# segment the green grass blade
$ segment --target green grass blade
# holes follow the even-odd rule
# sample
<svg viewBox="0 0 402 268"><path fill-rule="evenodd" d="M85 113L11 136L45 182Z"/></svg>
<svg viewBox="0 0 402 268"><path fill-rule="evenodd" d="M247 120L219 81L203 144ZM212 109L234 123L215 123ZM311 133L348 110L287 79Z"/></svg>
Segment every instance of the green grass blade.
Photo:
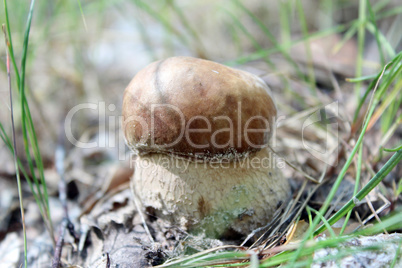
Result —
<svg viewBox="0 0 402 268"><path fill-rule="evenodd" d="M289 24L290 23L291 23L289 12L290 14L290 7L291 3L288 1L280 1L280 17L279 15L280 21L281 44L286 44L291 43L291 28ZM284 49L289 49L285 47Z"/></svg>
<svg viewBox="0 0 402 268"><path fill-rule="evenodd" d="M322 214L318 211L310 207L306 207L310 210L314 212L317 216L317 217L321 218L321 220L324 224L326 228L329 232L331 236L332 237L336 237L336 235L334 231L331 226L331 223L325 219L324 215Z"/></svg>
<svg viewBox="0 0 402 268"><path fill-rule="evenodd" d="M305 76L302 72L297 64L291 57L287 51L283 48L282 47L268 28L263 22L259 19L248 9L241 3L242 2L238 0L234 2L253 20L264 33L277 51L279 51L286 60L294 69L299 77L306 81L307 81Z"/></svg>
<svg viewBox="0 0 402 268"><path fill-rule="evenodd" d="M180 42L185 45L188 46L189 43L186 37L179 32L172 24L159 13L154 10L147 4L143 1L139 0L135 0L134 2L136 6L143 10L161 24L166 30L170 32L177 37Z"/></svg>
<svg viewBox="0 0 402 268"><path fill-rule="evenodd" d="M395 256L390 266L390 268L394 268L396 264L398 258L400 258L401 254L402 239L399 243L398 248L395 254Z"/></svg>
<svg viewBox="0 0 402 268"><path fill-rule="evenodd" d="M9 19L7 7L7 2L4 0L4 4L6 16L6 26L7 28L9 41L7 47L8 47L9 55L15 70L21 107L21 123L23 139L25 154L33 181L35 186L31 188L40 209L50 235L53 239L53 229L50 217L50 214L47 189L44 174L43 162L40 153L37 139L32 118L26 96L25 91L25 84L26 64L30 30L32 21L33 11L35 4L35 0L32 0L30 6L24 35L20 69L19 72L15 59L11 36ZM36 163L39 172L40 182L36 175L35 168ZM34 155L35 165L33 160L31 156L31 147ZM28 183L31 183L28 178Z"/></svg>
<svg viewBox="0 0 402 268"><path fill-rule="evenodd" d="M27 267L28 263L27 258L27 238L26 231L25 218L23 198L21 181L18 166L17 150L15 130L13 102L11 85L10 64L10 59L7 48L5 49L7 50L6 55L7 77L9 89L10 99L10 109L11 111L10 116L12 128L13 145L14 151L13 149L13 154L16 176L18 193L21 217L22 227L23 231L24 253L24 267ZM7 33L4 24L2 28L4 33L6 43L6 47L10 45L7 40ZM0 125L3 131L2 125Z"/></svg>
<svg viewBox="0 0 402 268"><path fill-rule="evenodd" d="M333 186L329 195L326 201L323 206L320 210L325 211L336 192L342 179L346 173L347 169L350 165L351 161L362 141L367 128L371 118L378 103L385 92L385 90L389 88L390 83L394 80L396 75L400 73L400 68L394 70L395 67L399 67L396 65L391 68L390 75L392 76L384 78L385 82L380 85L378 90L374 92L373 100L370 107L366 117L365 123L360 134L355 146L352 151L337 179ZM379 80L378 79L376 87L374 88L378 88L378 84ZM385 67L383 68L382 74L384 73ZM318 223L318 220L314 221Z"/></svg>
<svg viewBox="0 0 402 268"><path fill-rule="evenodd" d="M378 35L376 36L376 40L378 38L382 50L385 50L391 58L395 57L396 52L395 51L390 43L384 35L380 32L378 30L377 26L372 24L371 22L368 22L366 26L366 28L368 31L374 35Z"/></svg>
<svg viewBox="0 0 402 268"><path fill-rule="evenodd" d="M361 174L361 170L363 154L363 147L361 144L359 150L358 154L358 158L356 166L356 170L355 185L353 195L355 196L358 192L360 181ZM352 212L352 210L350 210L347 214L343 225L341 229L340 234L341 235L343 234L346 228L350 217Z"/></svg>
<svg viewBox="0 0 402 268"><path fill-rule="evenodd" d="M346 32L343 36L342 41L337 44L334 48L334 51L335 53L339 51L346 43L348 41L356 34L358 27L358 21L355 21L351 26Z"/></svg>
<svg viewBox="0 0 402 268"><path fill-rule="evenodd" d="M14 55L14 53L12 39L10 27L8 9L7 4L7 0L3 0L5 13L6 23L8 42L7 47L9 51L9 55L11 60L13 64L15 75L16 75L17 83L18 87L20 84L20 76L16 61Z"/></svg>
<svg viewBox="0 0 402 268"><path fill-rule="evenodd" d="M343 31L347 28L347 24L343 25L339 25L323 31L319 32L312 33L308 36L307 37L303 37L297 40L285 42L282 43L281 48L286 50L291 48L293 45L298 44L304 42L308 40L316 39L328 36L335 33L339 33ZM246 56L240 57L238 57L235 61L231 62L230 61L225 63L225 64L230 65L239 64L243 64L251 61L258 60L262 58L270 56L271 54L279 52L280 51L276 48L268 48L270 49L266 49L252 53Z"/></svg>
<svg viewBox="0 0 402 268"><path fill-rule="evenodd" d="M18 169L23 175L26 180L31 191L37 204L39 204L39 209L42 216L43 218L47 217L43 210L43 207L40 205L41 203L39 196L37 194L32 181L31 180L20 159L17 159L19 169ZM14 149L12 143L5 130L2 124L0 122L0 137L6 145L12 155L14 154Z"/></svg>
<svg viewBox="0 0 402 268"><path fill-rule="evenodd" d="M374 13L369 0L366 1L369 13L369 18L374 28L374 34L376 41L380 57L380 61L383 66L385 63L385 59L382 46L382 43L379 36L379 32L376 22L375 14Z"/></svg>
<svg viewBox="0 0 402 268"><path fill-rule="evenodd" d="M402 13L402 6L398 6L391 8L391 9L378 14L377 16L377 20L381 20L389 17L398 15Z"/></svg>
<svg viewBox="0 0 402 268"><path fill-rule="evenodd" d="M358 202L362 200L365 196L379 184L402 159L402 150L399 150L394 154L380 170L357 194L334 215L327 222L332 225L340 219L349 211L355 207ZM326 227L325 225L321 225L314 233L314 235L317 235L324 231Z"/></svg>
<svg viewBox="0 0 402 268"><path fill-rule="evenodd" d="M355 145L345 163L342 169L338 175L332 187L330 192L327 197L327 198L322 206L319 210L321 214L325 214L339 187L359 147L362 142L371 118L378 103L380 99L378 97L380 96L376 90L379 85L379 80L378 80L374 89L373 98L368 111L366 115L365 122L358 138ZM301 244L299 249L297 250L291 263L294 264L299 257L308 238L312 234L309 232L307 232L304 239ZM314 228L318 225L320 221L320 217L315 217L311 227ZM379 91L381 91L384 84L386 84L392 79L388 77L386 81L381 85ZM384 67L380 77L381 78L384 72L386 67ZM325 227L320 227L320 231L322 231L326 228Z"/></svg>
<svg viewBox="0 0 402 268"><path fill-rule="evenodd" d="M355 75L358 77L362 76L363 65L364 43L365 45L366 13L366 0L359 0L359 9L358 22L359 26L357 32L358 47L358 51L356 61L356 66ZM360 92L361 88L361 84L362 83L358 82L355 85L355 94L357 99L358 99Z"/></svg>
<svg viewBox="0 0 402 268"><path fill-rule="evenodd" d="M392 149L386 148L382 149L385 151L390 152L394 152L398 151L402 149L402 145L401 145L397 147Z"/></svg>
<svg viewBox="0 0 402 268"><path fill-rule="evenodd" d="M236 16L227 10L225 10L226 12L231 18L234 23L241 32L246 35L246 36L250 41L256 50L257 51L262 51L263 49L256 39L252 36L252 35L244 26L238 19ZM269 66L275 70L276 70L276 67L275 66L269 58L270 57L264 57L263 59Z"/></svg>
<svg viewBox="0 0 402 268"><path fill-rule="evenodd" d="M190 23L190 22L185 15L182 9L178 7L175 0L169 0L168 3L179 19L181 23L185 28L190 35L192 36L195 41L194 44L196 47L197 55L202 58L206 58L206 53L207 55L205 48L203 44L203 40L200 37L196 30L194 30Z"/></svg>
<svg viewBox="0 0 402 268"><path fill-rule="evenodd" d="M81 2L82 1L78 0L77 1L80 11L84 26L85 30L88 31L87 25L84 13L82 7Z"/></svg>
<svg viewBox="0 0 402 268"><path fill-rule="evenodd" d="M24 37L22 54L21 63L21 76L19 88L20 88L20 102L27 105L21 105L22 113L21 111L22 119L22 132L24 137L24 141L27 158L31 163L30 151L28 142L29 140L32 144L35 160L40 174L42 189L43 187L43 195L40 187L38 187L39 194L41 198L43 204L48 215L48 220L50 220L50 214L47 191L46 182L44 178L43 164L38 145L37 140L36 134L33 123L26 97L25 90L25 85L26 63L31 25L32 21L33 11L35 4L35 0L32 0L29 11L27 21ZM35 172L32 162L31 166L31 172L35 178ZM39 182L36 183L39 185Z"/></svg>
<svg viewBox="0 0 402 268"><path fill-rule="evenodd" d="M394 71L395 66L399 66L401 65L402 57L402 52L400 52L391 62L384 66L383 71L376 76L375 80L372 81L368 87L363 97L361 97L357 107L354 115L353 122L356 122L357 119L361 109L367 98L369 94L378 82L381 76L389 76L393 69ZM388 69L392 68L391 69L391 70Z"/></svg>
<svg viewBox="0 0 402 268"><path fill-rule="evenodd" d="M401 93L402 85L402 80L399 80L395 85L393 91L386 95L377 112L382 111L382 115L381 126L382 133L386 133L387 131L398 116L398 110L399 110L401 106L400 107L402 97ZM398 97L399 94L399 99Z"/></svg>
<svg viewBox="0 0 402 268"><path fill-rule="evenodd" d="M304 41L306 56L307 54L307 63L309 82L308 80L310 87L310 92L315 96L317 96L317 92L315 74L313 60L311 48L310 43L310 41L306 41L305 43ZM307 39L309 35L308 28L301 0L297 0L296 3L297 9L298 11L300 24L303 37Z"/></svg>

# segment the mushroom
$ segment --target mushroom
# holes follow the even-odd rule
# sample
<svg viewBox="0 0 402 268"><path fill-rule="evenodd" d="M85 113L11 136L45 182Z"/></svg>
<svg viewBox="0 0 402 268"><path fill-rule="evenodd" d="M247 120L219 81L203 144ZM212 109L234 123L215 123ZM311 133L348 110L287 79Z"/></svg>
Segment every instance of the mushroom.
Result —
<svg viewBox="0 0 402 268"><path fill-rule="evenodd" d="M289 184L283 177L278 167L278 162L268 147L269 140L272 135L276 113L276 107L269 88L262 79L252 74L225 66L211 61L189 57L173 57L152 63L137 73L126 89L123 100L123 125L126 142L135 155L135 171L131 180L131 185L134 195L143 207L152 211L158 217L168 220L175 225L193 232L202 232L211 237L218 237L230 230L234 230L241 234L247 234L252 230L266 224L279 206L290 194Z"/></svg>

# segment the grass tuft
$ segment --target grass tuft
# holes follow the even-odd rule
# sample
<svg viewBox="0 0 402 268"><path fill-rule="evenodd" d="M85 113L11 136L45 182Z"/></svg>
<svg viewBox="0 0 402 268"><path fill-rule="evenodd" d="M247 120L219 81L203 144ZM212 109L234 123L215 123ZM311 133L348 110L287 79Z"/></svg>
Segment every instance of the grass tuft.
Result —
<svg viewBox="0 0 402 268"><path fill-rule="evenodd" d="M55 243L53 232L53 228L49 206L48 196L43 163L33 122L26 94L25 87L26 67L29 38L34 8L35 4L35 0L31 1L29 12L27 18L23 42L23 46L21 56L21 63L19 69L16 62L16 56L14 52L12 38L10 28L9 16L7 6L7 1L4 0L4 6L6 21L7 37L8 41L7 44L8 54L14 68L16 83L18 87L19 100L19 104L21 108L21 123L25 154L29 169L29 175L24 169L20 161L16 161L19 167L16 172L18 173L18 170L24 170L23 173L38 205L46 227L53 242ZM1 134L0 134L2 139L6 144L12 154L16 154L16 148L7 134L3 126L0 121Z"/></svg>

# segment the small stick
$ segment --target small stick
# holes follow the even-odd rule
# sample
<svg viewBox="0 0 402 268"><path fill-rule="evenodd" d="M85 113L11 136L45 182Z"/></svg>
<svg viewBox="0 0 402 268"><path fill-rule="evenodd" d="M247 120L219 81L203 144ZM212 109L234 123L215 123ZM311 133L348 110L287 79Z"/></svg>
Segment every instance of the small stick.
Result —
<svg viewBox="0 0 402 268"><path fill-rule="evenodd" d="M60 233L59 238L57 241L56 246L54 252L52 263L52 268L59 268L60 266L60 261L62 250L62 249L64 242L64 238L65 232L67 225L67 219L64 218L60 227Z"/></svg>
<svg viewBox="0 0 402 268"><path fill-rule="evenodd" d="M58 144L56 148L55 157L55 163L56 169L60 177L60 180L58 185L59 191L59 198L63 208L64 216L61 224L59 233L59 237L57 241L53 257L52 268L58 268L60 265L60 260L63 246L64 242L64 235L67 228L72 237L73 237L77 242L78 238L74 231L74 227L69 218L68 212L66 183L64 175L64 166L65 152L63 144L64 144L64 136L62 135L65 131L60 131L58 140ZM62 123L60 129L64 130Z"/></svg>
<svg viewBox="0 0 402 268"><path fill-rule="evenodd" d="M134 201L137 211L138 212L142 222L144 228L147 234L149 239L152 244L152 246L155 242L150 232L147 224L143 213L141 209L141 207L137 198L137 196L134 196Z"/></svg>

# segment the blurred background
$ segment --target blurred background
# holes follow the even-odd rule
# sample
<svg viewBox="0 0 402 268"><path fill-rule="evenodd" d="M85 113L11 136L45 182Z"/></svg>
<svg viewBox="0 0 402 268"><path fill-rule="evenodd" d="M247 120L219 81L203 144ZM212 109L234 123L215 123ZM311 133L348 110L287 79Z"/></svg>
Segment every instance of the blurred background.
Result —
<svg viewBox="0 0 402 268"><path fill-rule="evenodd" d="M54 158L59 134L64 132L63 128L67 114L80 104L94 104L89 108L77 110L71 118L71 134L80 142L101 141L106 146L87 149L77 148L66 136L63 143L66 153L66 177L72 218L78 221L79 216L91 210L87 200L95 200L97 191L103 194L127 181L131 173L120 125L121 106L124 89L136 73L151 62L173 56L183 55L203 58L246 70L261 76L272 89L278 104L279 115L284 117L279 124L280 136L277 151L313 177L320 178L324 167L306 152L300 136L301 123L297 120L308 115L317 108L335 102L339 103L339 113L335 115L339 122L333 139L326 140L315 128L304 137L317 144L333 142L332 148L338 148L341 139L348 151L355 141L351 139L362 120L369 100L359 103L370 81L347 82L347 78L375 75L402 49L402 3L398 0L320 0L202 0L150 0L54 0L50 1L36 1L29 40L25 84L27 97L44 165L44 171L48 186L55 227L62 217L57 197L59 176L56 171ZM0 208L0 243L11 231L20 231L14 162L7 146L0 142ZM400 115L401 94L399 90L392 101L390 116L373 126L376 131L366 142L366 152L375 170L382 156L378 148L396 146L401 142ZM7 4L15 58L18 66L21 59L29 2L10 0ZM2 33L0 47L0 121L11 138L9 91L7 77L5 40ZM22 139L21 112L14 71L11 67L11 85L13 90L17 145L20 158L26 164ZM36 223L41 221L26 184L23 191L27 198L27 225L31 227L30 239L35 240L43 231ZM331 156L333 163L342 162L344 155L340 152ZM303 176L293 170L286 170L286 177L297 178ZM5 24L5 7L0 9L0 23ZM401 167L395 171L397 178L401 172ZM363 109L355 115L360 104Z"/></svg>

